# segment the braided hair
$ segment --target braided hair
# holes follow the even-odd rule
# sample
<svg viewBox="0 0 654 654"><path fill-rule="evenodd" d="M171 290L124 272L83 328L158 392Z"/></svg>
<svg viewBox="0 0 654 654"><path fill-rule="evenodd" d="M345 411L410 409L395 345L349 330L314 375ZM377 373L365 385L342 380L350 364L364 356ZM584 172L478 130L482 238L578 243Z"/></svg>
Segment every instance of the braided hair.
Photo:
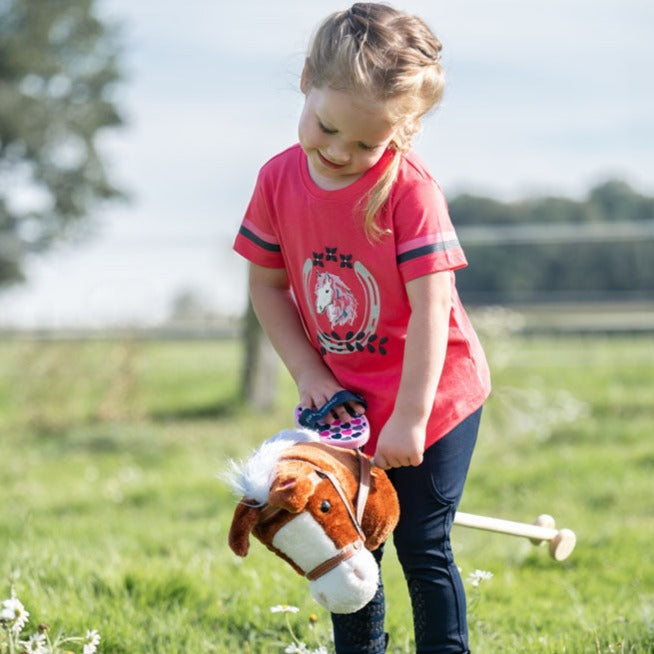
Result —
<svg viewBox="0 0 654 654"><path fill-rule="evenodd" d="M441 43L422 19L394 9L385 4L357 2L346 10L333 13L324 20L313 37L306 60L304 74L308 88L327 86L335 90L347 92L365 100L386 103L392 112L391 119L397 129L391 145L394 151L394 157L368 195L364 216L364 227L369 238L380 239L385 232L376 219L387 199L398 172L401 154L410 148L413 136L420 128L420 119L441 100L444 87L444 74L440 61Z"/></svg>

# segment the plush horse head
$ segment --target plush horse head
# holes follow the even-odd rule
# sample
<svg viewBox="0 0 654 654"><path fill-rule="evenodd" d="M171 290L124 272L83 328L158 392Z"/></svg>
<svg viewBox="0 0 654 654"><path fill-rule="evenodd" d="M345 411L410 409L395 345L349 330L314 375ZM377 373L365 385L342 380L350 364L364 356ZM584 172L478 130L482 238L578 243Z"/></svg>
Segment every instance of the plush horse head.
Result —
<svg viewBox="0 0 654 654"><path fill-rule="evenodd" d="M243 496L235 511L229 534L229 545L237 555L247 556L250 532L269 549L285 560L300 574L309 579L311 594L318 603L332 613L352 613L365 606L373 597L378 585L379 571L371 551L379 547L393 530L399 517L399 505L395 491L383 469L372 468L368 459L358 451L334 447L320 442L318 434L305 430L289 430L280 433L261 445L242 466L234 465L231 483L236 493Z"/></svg>

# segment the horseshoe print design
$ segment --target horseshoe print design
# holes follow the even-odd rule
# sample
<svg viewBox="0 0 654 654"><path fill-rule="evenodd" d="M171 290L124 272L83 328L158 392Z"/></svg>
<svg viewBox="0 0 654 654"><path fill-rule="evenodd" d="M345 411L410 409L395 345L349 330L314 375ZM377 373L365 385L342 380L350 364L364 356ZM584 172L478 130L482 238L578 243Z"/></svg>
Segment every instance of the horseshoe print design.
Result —
<svg viewBox="0 0 654 654"><path fill-rule="evenodd" d="M349 312L330 307L330 290L326 288L327 283L338 285L332 281L335 277L341 286L345 286L339 277L323 272L314 272L316 257L314 252L313 258L306 259L303 269L303 284L311 319L315 326L321 353L345 354L359 352L364 352L386 354L387 337L379 337L376 331L379 321L381 302L378 284L372 275L362 263L358 261L351 263L352 255L340 255L340 262L348 261L347 267L352 268L365 298L365 304L362 311L356 312L357 301L352 298L353 306ZM329 318L331 329L326 332L321 326L317 317L324 314ZM335 261L336 248L329 248L327 261ZM345 326L350 328L344 333L336 332L336 326ZM311 287L317 277L318 282L315 289ZM357 316L361 316L355 325ZM324 275L331 275L329 280ZM320 263L324 261L321 256Z"/></svg>

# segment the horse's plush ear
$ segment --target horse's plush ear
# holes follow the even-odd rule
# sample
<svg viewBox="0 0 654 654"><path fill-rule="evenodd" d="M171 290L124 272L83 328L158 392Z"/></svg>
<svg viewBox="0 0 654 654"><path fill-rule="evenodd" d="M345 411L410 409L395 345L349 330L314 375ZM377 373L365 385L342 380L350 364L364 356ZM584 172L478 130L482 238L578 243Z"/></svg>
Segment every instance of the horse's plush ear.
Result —
<svg viewBox="0 0 654 654"><path fill-rule="evenodd" d="M373 468L371 475L371 488L362 521L362 527L366 536L365 547L372 551L376 549L388 538L395 528L399 519L399 505L396 493L385 472L378 468Z"/></svg>
<svg viewBox="0 0 654 654"><path fill-rule="evenodd" d="M288 472L277 477L272 486L270 492L268 499L268 504L272 506L280 507L292 513L298 513L304 509L315 487L315 483L304 470L300 471L289 470Z"/></svg>
<svg viewBox="0 0 654 654"><path fill-rule="evenodd" d="M241 502L237 505L230 528L228 539L229 546L238 556L245 557L249 550L249 536L252 530L257 523L261 512L261 508L248 505Z"/></svg>

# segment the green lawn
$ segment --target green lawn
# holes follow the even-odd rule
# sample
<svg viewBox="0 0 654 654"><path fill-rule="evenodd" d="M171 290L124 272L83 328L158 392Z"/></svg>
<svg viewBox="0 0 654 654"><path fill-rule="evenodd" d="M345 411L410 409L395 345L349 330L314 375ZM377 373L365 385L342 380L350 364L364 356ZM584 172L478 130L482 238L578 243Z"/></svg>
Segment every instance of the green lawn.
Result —
<svg viewBox="0 0 654 654"><path fill-rule="evenodd" d="M255 541L247 559L235 558L225 543L235 499L216 477L229 457L245 457L257 443L290 424L295 395L289 379L282 375L278 408L268 415L254 415L236 402L241 354L236 342L121 342L47 343L13 341L0 343L0 601L10 596L12 586L31 616L25 635L45 621L54 633L81 634L94 627L101 633L100 653L281 652L291 642L285 620L310 647L329 646L329 616L310 598L306 582ZM495 389L487 407L461 510L529 522L542 512L554 515L559 525L577 532L578 546L568 561L557 563L527 540L455 527L454 546L464 578L478 568L494 574L476 588L468 585L472 645L474 653L654 652L654 401L654 348L651 338L611 339L594 338L525 339L487 336ZM387 548L384 571L392 652L412 652L411 616L402 577L391 546ZM280 603L298 606L298 614L273 614L269 608Z"/></svg>

